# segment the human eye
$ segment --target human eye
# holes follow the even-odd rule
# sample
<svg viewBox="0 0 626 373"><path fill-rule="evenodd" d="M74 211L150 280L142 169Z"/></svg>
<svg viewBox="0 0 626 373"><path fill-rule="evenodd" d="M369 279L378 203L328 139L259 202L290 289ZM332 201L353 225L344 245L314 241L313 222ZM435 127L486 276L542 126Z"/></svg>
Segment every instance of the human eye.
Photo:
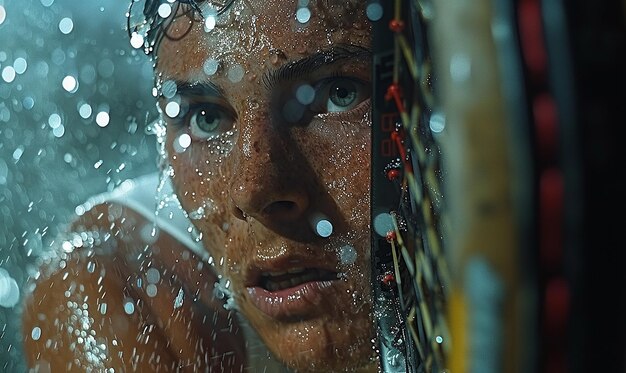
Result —
<svg viewBox="0 0 626 373"><path fill-rule="evenodd" d="M196 139L203 140L212 139L233 129L234 117L229 111L217 104L211 103L202 103L190 106L189 110L186 115L185 120L190 132L191 136Z"/></svg>
<svg viewBox="0 0 626 373"><path fill-rule="evenodd" d="M315 85L315 99L311 107L314 112L318 114L327 113L339 113L346 112L351 110L370 97L370 91L368 83L359 79L350 77L334 77L322 80Z"/></svg>

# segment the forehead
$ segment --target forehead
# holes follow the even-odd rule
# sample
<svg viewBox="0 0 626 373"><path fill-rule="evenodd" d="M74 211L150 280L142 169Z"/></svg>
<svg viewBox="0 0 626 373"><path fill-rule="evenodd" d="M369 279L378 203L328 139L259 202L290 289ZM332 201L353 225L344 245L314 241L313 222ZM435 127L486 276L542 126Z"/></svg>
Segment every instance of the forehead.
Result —
<svg viewBox="0 0 626 373"><path fill-rule="evenodd" d="M217 14L207 1L198 2L203 16L190 11L190 7L179 7L172 19L157 53L157 71L166 77L179 80L202 79L216 67L240 66L247 71L301 58L307 55L328 49L335 44L348 44L369 47L370 37L370 26L365 14L364 0L234 0L223 13ZM229 4L230 1L221 0L215 4Z"/></svg>

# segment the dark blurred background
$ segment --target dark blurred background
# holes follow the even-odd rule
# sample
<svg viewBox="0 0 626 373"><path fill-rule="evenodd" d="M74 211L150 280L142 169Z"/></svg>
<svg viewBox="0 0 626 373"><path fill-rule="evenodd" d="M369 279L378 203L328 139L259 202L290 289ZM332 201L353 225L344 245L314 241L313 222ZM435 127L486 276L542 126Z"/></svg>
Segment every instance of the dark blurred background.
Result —
<svg viewBox="0 0 626 373"><path fill-rule="evenodd" d="M155 138L144 133L146 121L156 117L155 99L151 96L152 80L151 64L147 57L130 46L125 28L125 17L128 1L96 0L85 1L67 0L0 0L0 372L21 372L27 370L23 356L20 322L21 302L28 280L36 274L36 258L45 253L59 228L70 219L76 207L92 194L109 190L124 180L156 169L156 153Z"/></svg>

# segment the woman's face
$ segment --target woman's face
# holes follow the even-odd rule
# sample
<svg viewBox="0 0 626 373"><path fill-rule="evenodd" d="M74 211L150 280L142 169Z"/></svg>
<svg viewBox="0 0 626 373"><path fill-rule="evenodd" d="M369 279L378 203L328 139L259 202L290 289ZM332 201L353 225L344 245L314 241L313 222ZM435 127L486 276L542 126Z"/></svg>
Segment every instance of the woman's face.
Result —
<svg viewBox="0 0 626 373"><path fill-rule="evenodd" d="M226 278L238 308L277 357L296 370L339 370L373 363L370 287L369 189L370 125L370 27L361 1L327 0L236 0L224 14L214 17L202 1L204 19L181 8L158 49L156 66L161 88L160 106L167 121L167 150L179 199L202 236L203 243L212 256L218 273Z"/></svg>

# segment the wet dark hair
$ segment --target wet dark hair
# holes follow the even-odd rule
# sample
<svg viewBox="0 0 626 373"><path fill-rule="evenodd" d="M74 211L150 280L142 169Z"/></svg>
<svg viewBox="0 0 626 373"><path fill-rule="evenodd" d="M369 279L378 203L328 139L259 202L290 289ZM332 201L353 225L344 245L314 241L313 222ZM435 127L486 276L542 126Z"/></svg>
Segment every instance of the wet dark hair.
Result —
<svg viewBox="0 0 626 373"><path fill-rule="evenodd" d="M235 0L177 0L173 2L166 0L131 0L127 14L127 31L130 38L136 33L143 37L144 52L148 55L154 55L164 37L174 40L184 37L191 29L191 27L182 36L175 38L168 34L168 28L176 17L187 16L193 19L202 20L203 16L199 4L206 2L214 8L217 16L228 9ZM169 4L172 6L171 17L162 18L159 14L159 7L163 4ZM138 9L137 6L141 6L143 2L143 9ZM182 6L183 11L179 12Z"/></svg>

